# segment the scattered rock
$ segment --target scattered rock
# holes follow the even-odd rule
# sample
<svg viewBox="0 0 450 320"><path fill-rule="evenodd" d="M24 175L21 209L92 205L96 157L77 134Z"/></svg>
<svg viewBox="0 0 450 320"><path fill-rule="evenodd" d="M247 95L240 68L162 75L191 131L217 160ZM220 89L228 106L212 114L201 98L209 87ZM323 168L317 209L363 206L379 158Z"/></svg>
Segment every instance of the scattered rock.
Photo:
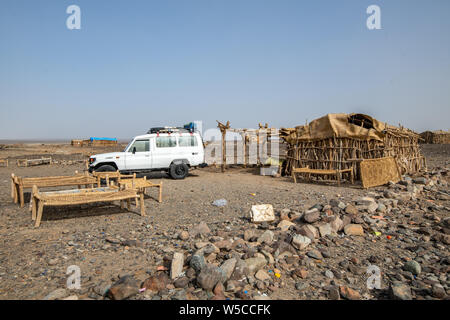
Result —
<svg viewBox="0 0 450 320"><path fill-rule="evenodd" d="M347 205L345 209L345 213L351 215L357 215L359 213L358 209L354 206L350 204L348 205Z"/></svg>
<svg viewBox="0 0 450 320"><path fill-rule="evenodd" d="M443 286L439 284L434 284L432 288L432 295L437 298L442 299L446 297L446 292Z"/></svg>
<svg viewBox="0 0 450 320"><path fill-rule="evenodd" d="M349 224L344 227L344 231L346 235L353 235L360 236L364 235L364 231L361 225L357 224Z"/></svg>
<svg viewBox="0 0 450 320"><path fill-rule="evenodd" d="M229 278L230 280L231 275L232 275L236 265L237 261L235 258L231 258L231 259L226 260L220 267L223 276L221 280L224 284Z"/></svg>
<svg viewBox="0 0 450 320"><path fill-rule="evenodd" d="M315 208L313 209L306 211L304 215L303 216L304 221L308 223L313 223L319 220L320 220L320 212Z"/></svg>
<svg viewBox="0 0 450 320"><path fill-rule="evenodd" d="M191 258L190 263L190 267L192 267L197 273L201 271L206 265L206 261L203 255L204 254L194 254Z"/></svg>
<svg viewBox="0 0 450 320"><path fill-rule="evenodd" d="M351 300L360 300L361 298L360 294L357 291L350 288L346 286L340 286L339 289L340 296L341 296L346 299Z"/></svg>
<svg viewBox="0 0 450 320"><path fill-rule="evenodd" d="M318 226L319 232L321 237L324 237L328 235L331 235L333 231L330 223L326 223Z"/></svg>
<svg viewBox="0 0 450 320"><path fill-rule="evenodd" d="M224 277L222 271L216 266L209 264L208 263L202 270L197 278L198 283L203 289L208 291L212 291L218 282L219 283Z"/></svg>
<svg viewBox="0 0 450 320"><path fill-rule="evenodd" d="M184 241L189 239L189 232L186 231L182 231L179 235L179 239Z"/></svg>
<svg viewBox="0 0 450 320"><path fill-rule="evenodd" d="M256 273L256 272L267 264L267 262L265 258L257 257L253 258L250 258L245 260L245 262L247 266L249 274L252 275Z"/></svg>
<svg viewBox="0 0 450 320"><path fill-rule="evenodd" d="M171 279L175 279L179 277L182 274L183 270L184 261L184 257L183 253L176 252L173 257L171 267Z"/></svg>
<svg viewBox="0 0 450 320"><path fill-rule="evenodd" d="M319 231L313 226L308 224L301 227L298 232L299 232L299 234L307 237L310 238L311 241L314 241L314 239L319 238Z"/></svg>
<svg viewBox="0 0 450 320"><path fill-rule="evenodd" d="M414 275L419 275L421 272L421 265L417 262L413 260L409 260L404 266L404 269L407 271L411 272Z"/></svg>
<svg viewBox="0 0 450 320"><path fill-rule="evenodd" d="M311 239L309 237L298 234L297 234L293 237L292 241L292 245L296 248L300 250L304 249L311 243Z"/></svg>
<svg viewBox="0 0 450 320"><path fill-rule="evenodd" d="M158 292L166 288L166 287L169 283L170 280L166 273L162 272L158 272L157 274L148 278L143 282L142 287L151 292Z"/></svg>
<svg viewBox="0 0 450 320"><path fill-rule="evenodd" d="M270 278L269 274L265 271L261 269L262 270L257 271L255 275L255 278L259 280L264 281L270 279Z"/></svg>
<svg viewBox="0 0 450 320"><path fill-rule="evenodd" d="M188 285L189 281L189 278L187 277L180 277L174 281L174 284L175 288L184 288Z"/></svg>
<svg viewBox="0 0 450 320"><path fill-rule="evenodd" d="M310 250L312 251L308 251L306 255L311 258L318 260L322 259L323 257L321 253L317 250Z"/></svg>
<svg viewBox="0 0 450 320"><path fill-rule="evenodd" d="M61 299L67 296L68 295L68 291L65 289L61 288L53 291L44 297L43 300L54 300Z"/></svg>
<svg viewBox="0 0 450 320"><path fill-rule="evenodd" d="M292 222L288 220L282 220L278 225L277 227L281 229L281 231L286 232L284 231L288 231L291 226L295 226L296 225Z"/></svg>
<svg viewBox="0 0 450 320"><path fill-rule="evenodd" d="M272 242L274 238L274 233L272 231L268 230L267 230L258 238L258 242L263 244L264 243L269 244L269 246Z"/></svg>
<svg viewBox="0 0 450 320"><path fill-rule="evenodd" d="M191 229L189 233L194 238L199 235L206 235L210 233L211 232L208 226L205 222L202 221L197 225L192 228Z"/></svg>
<svg viewBox="0 0 450 320"><path fill-rule="evenodd" d="M129 275L126 275L118 280L117 282L112 285L107 294L110 299L117 300L122 300L130 297L137 294L139 291L139 285L136 279Z"/></svg>
<svg viewBox="0 0 450 320"><path fill-rule="evenodd" d="M390 289L390 293L392 298L398 300L412 300L411 290L409 286L401 282L396 281L391 284Z"/></svg>

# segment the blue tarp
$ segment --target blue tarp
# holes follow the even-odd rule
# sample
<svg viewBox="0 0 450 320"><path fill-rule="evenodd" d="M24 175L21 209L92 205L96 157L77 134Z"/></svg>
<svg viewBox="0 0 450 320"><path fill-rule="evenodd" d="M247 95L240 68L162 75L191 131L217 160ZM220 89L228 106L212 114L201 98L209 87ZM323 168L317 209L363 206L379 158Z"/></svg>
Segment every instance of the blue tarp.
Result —
<svg viewBox="0 0 450 320"><path fill-rule="evenodd" d="M112 138L102 137L103 138L95 137L90 137L90 141L102 141L100 140L107 141L117 141L117 139L116 138Z"/></svg>

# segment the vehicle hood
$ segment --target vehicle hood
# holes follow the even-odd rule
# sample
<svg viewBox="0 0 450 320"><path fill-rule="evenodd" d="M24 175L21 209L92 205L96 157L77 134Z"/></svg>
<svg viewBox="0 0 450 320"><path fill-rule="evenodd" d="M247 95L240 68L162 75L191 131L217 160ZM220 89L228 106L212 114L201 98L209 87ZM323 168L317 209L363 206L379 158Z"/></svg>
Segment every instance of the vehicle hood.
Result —
<svg viewBox="0 0 450 320"><path fill-rule="evenodd" d="M96 160L102 159L103 160L115 160L117 156L118 157L123 157L125 156L125 152L114 152L112 153L106 153L93 155L89 156L92 158L96 158Z"/></svg>

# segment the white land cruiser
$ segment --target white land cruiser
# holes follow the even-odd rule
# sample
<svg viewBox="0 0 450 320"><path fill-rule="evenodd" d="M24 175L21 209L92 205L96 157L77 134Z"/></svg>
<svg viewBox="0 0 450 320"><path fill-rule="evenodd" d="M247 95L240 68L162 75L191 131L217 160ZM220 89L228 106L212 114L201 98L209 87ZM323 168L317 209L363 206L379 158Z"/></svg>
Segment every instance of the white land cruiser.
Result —
<svg viewBox="0 0 450 320"><path fill-rule="evenodd" d="M194 132L180 128L152 128L148 134L135 137L128 145L123 152L100 154L91 156L89 160L89 172L100 172L115 171L119 170L122 173L135 173L153 171L166 171L174 179L184 179L188 174L190 168L201 167L207 166L204 160L204 148L201 136L198 132Z"/></svg>

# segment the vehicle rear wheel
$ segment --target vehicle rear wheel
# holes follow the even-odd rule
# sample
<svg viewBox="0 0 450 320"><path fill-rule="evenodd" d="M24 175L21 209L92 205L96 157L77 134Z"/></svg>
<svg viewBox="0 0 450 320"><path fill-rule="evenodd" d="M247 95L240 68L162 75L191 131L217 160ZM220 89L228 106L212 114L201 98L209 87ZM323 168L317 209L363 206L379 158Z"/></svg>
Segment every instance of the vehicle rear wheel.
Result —
<svg viewBox="0 0 450 320"><path fill-rule="evenodd" d="M117 169L110 165L103 165L101 166L94 171L98 172L116 172L117 170Z"/></svg>
<svg viewBox="0 0 450 320"><path fill-rule="evenodd" d="M183 179L187 176L189 171L189 167L184 163L179 163L181 164L172 164L170 167L169 172L170 176L174 179Z"/></svg>

